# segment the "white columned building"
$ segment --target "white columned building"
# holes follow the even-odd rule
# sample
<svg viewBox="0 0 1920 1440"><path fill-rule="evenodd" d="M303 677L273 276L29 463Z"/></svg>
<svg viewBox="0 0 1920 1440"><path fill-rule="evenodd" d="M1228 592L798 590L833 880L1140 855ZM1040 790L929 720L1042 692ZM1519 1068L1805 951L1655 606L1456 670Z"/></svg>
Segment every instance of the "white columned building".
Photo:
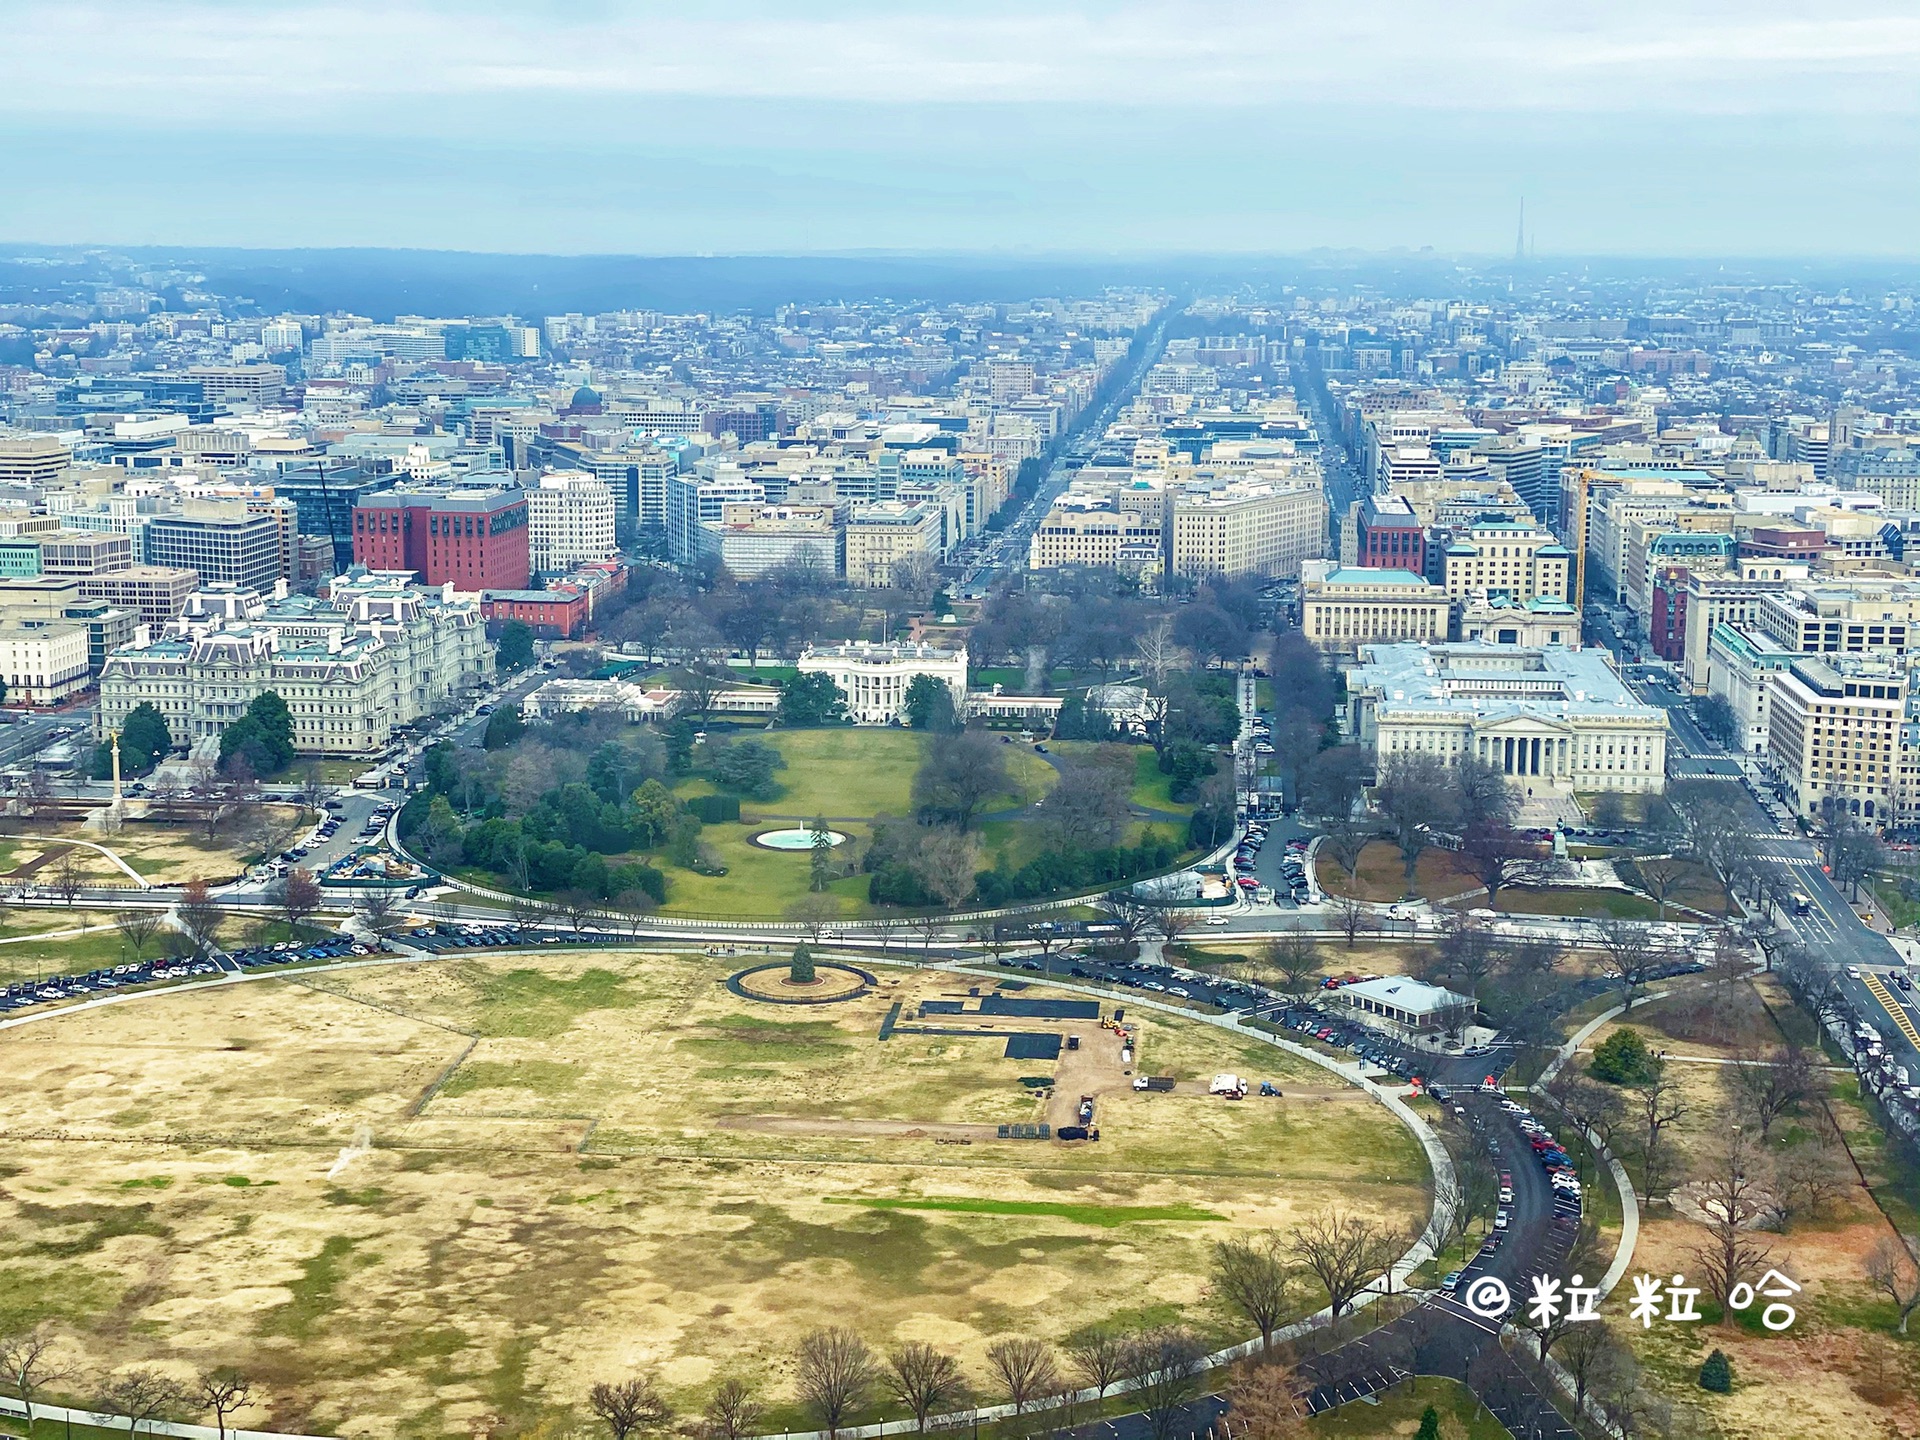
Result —
<svg viewBox="0 0 1920 1440"><path fill-rule="evenodd" d="M966 714L967 650L946 650L922 644L872 644L850 643L810 649L799 657L796 668L802 673L825 673L846 697L849 717L858 725L883 725L899 723L908 688L916 676L928 674L949 688L957 715Z"/></svg>

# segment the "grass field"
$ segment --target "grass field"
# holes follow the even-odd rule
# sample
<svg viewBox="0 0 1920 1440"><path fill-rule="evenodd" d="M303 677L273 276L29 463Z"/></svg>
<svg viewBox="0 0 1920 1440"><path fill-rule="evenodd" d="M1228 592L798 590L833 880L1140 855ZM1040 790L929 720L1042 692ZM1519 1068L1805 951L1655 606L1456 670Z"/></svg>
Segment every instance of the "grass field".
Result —
<svg viewBox="0 0 1920 1440"><path fill-rule="evenodd" d="M1232 1104L1199 1094L1137 1095L1119 1070L1117 1040L1085 1021L1081 1050L1062 1053L1061 1089L1098 1095L1101 1143L997 1141L994 1125L1059 1115L1036 1080L1055 1063L1002 1058L1005 1032L1051 1022L998 1020L992 1037L876 1032L889 1007L966 989L947 976L886 971L878 994L816 1011L756 1005L724 990L725 962L650 952L510 957L283 977L108 1009L0 1034L0 1331L50 1317L72 1326L74 1357L90 1371L146 1360L180 1370L231 1362L251 1371L268 1405L241 1421L353 1437L462 1435L484 1413L524 1427L547 1415L579 1420L587 1385L652 1366L681 1407L696 1407L722 1374L751 1374L774 1400L771 1429L793 1424L789 1353L798 1334L822 1322L851 1325L878 1347L920 1338L951 1347L985 1387L984 1346L1006 1332L1060 1338L1084 1324L1182 1315L1214 1339L1243 1331L1208 1293L1208 1246L1233 1226L1279 1226L1333 1201L1413 1226L1426 1209L1424 1164L1413 1141L1384 1113L1305 1064L1186 1019L1137 1015L1140 1064L1193 1082L1224 1068L1282 1081L1287 1099Z"/></svg>
<svg viewBox="0 0 1920 1440"><path fill-rule="evenodd" d="M871 837L870 820L880 813L905 818L911 811L911 784L929 739L922 733L888 729L771 730L759 738L779 749L789 764L777 776L784 793L770 802L742 801L741 823L707 826L702 837L729 871L726 876L704 876L674 868L666 914L777 915L810 891L810 855L806 852L776 852L751 844L751 835L766 828L801 823L823 814L861 846ZM1029 807L1055 783L1056 771L1026 746L1002 746L1012 784L1010 791L983 807L990 812ZM1006 850L1018 865L1037 851L1039 840L1024 821L1008 819L986 823L982 830L982 867L991 865L997 851ZM848 915L866 912L867 878L855 876L835 882L831 890ZM675 787L682 797L712 793L713 786L696 776Z"/></svg>
<svg viewBox="0 0 1920 1440"><path fill-rule="evenodd" d="M1331 895L1355 895L1364 900L1384 903L1402 899L1407 892L1404 863L1396 846L1384 840L1369 843L1360 854L1355 876L1351 878L1324 852L1317 858L1317 875L1321 888ZM1475 890L1481 882L1456 864L1454 853L1429 846L1418 857L1414 889L1421 897L1437 900Z"/></svg>

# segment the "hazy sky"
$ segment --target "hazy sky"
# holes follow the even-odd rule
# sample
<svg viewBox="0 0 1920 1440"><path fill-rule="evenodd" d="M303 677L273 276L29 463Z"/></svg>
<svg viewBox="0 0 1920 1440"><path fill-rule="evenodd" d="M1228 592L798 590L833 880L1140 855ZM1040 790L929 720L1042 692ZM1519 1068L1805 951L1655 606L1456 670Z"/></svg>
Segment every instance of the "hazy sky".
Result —
<svg viewBox="0 0 1920 1440"><path fill-rule="evenodd" d="M1920 250L1920 4L1913 0L1279 0L1184 3L688 3L276 0L4 0L0 81L0 240L257 245L365 245L640 253L976 250L1114 253L1293 251L1321 245L1510 252L1522 194L1541 254L1913 255Z"/></svg>

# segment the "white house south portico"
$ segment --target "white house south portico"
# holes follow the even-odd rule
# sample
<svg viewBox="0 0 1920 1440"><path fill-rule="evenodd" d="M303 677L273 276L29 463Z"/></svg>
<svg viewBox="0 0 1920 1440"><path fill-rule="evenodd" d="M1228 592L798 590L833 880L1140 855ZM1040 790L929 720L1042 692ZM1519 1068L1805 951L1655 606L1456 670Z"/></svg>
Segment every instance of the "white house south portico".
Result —
<svg viewBox="0 0 1920 1440"><path fill-rule="evenodd" d="M1638 701L1619 679L1602 651L1458 643L1446 645L1378 645L1361 647L1359 664L1348 676L1349 722L1355 735L1374 749L1378 764L1397 754L1427 754L1452 767L1470 755L1528 790L1657 792L1664 791L1667 720L1664 711Z"/></svg>

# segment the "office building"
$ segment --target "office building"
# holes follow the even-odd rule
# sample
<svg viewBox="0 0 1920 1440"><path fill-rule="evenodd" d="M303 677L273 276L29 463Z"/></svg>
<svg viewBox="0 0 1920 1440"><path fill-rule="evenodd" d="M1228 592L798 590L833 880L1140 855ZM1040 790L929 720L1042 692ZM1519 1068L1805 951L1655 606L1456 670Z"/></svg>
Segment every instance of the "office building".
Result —
<svg viewBox="0 0 1920 1440"><path fill-rule="evenodd" d="M108 573L81 577L78 593L87 598L105 600L117 607L135 613L138 623L160 628L180 616L188 599L202 584L197 572L186 568L145 565L134 565Z"/></svg>
<svg viewBox="0 0 1920 1440"><path fill-rule="evenodd" d="M269 590L282 578L287 538L280 511L255 509L242 499L202 500L186 500L178 513L151 516L145 527L145 561L151 565L194 570L206 584L231 584L258 590Z"/></svg>
<svg viewBox="0 0 1920 1440"><path fill-rule="evenodd" d="M1529 792L1545 789L1561 793L1611 791L1659 793L1665 789L1666 713L1637 700L1621 681L1603 652L1460 643L1430 646L1407 644L1362 646L1358 666L1347 674L1349 726L1382 767L1399 754L1426 754L1451 767L1469 755L1495 768Z"/></svg>
<svg viewBox="0 0 1920 1440"><path fill-rule="evenodd" d="M0 436L0 490L42 490L59 480L72 464L72 453L67 443L57 435L23 433Z"/></svg>
<svg viewBox="0 0 1920 1440"><path fill-rule="evenodd" d="M1114 508L1062 508L1056 505L1035 528L1029 544L1028 566L1035 570L1079 566L1115 568L1145 579L1159 576L1164 564L1165 540L1163 523L1137 510Z"/></svg>
<svg viewBox="0 0 1920 1440"><path fill-rule="evenodd" d="M884 501L857 508L845 528L845 574L849 584L879 588L896 583L896 570L920 557L930 566L938 555L941 532L941 513L924 503Z"/></svg>
<svg viewBox="0 0 1920 1440"><path fill-rule="evenodd" d="M1786 670L1771 675L1768 705L1768 760L1785 798L1799 816L1821 819L1830 804L1877 830L1897 814L1901 737L1909 679L1908 666L1857 656L1831 655L1795 659Z"/></svg>
<svg viewBox="0 0 1920 1440"><path fill-rule="evenodd" d="M427 585L453 584L461 592L476 593L488 589L528 589L531 571L527 497L517 485L479 483L468 486L393 490L364 498L354 510L354 563L372 570L412 571Z"/></svg>
<svg viewBox="0 0 1920 1440"><path fill-rule="evenodd" d="M584 562L603 559L616 551L616 496L605 482L590 474L572 471L543 474L536 486L526 491L529 561L532 571L543 574L564 570Z"/></svg>
<svg viewBox="0 0 1920 1440"><path fill-rule="evenodd" d="M1475 523L1456 533L1444 548L1444 586L1449 596L1462 603L1475 592L1525 603L1539 597L1565 602L1571 600L1573 556L1547 529L1530 523L1492 521Z"/></svg>
<svg viewBox="0 0 1920 1440"><path fill-rule="evenodd" d="M41 707L61 704L84 691L90 683L88 632L84 625L51 621L27 621L0 618L0 678L5 679L7 705Z"/></svg>
<svg viewBox="0 0 1920 1440"><path fill-rule="evenodd" d="M1387 568L1330 568L1325 561L1308 563L1302 586L1301 629L1306 638L1328 653L1352 655L1364 644L1406 642L1429 643L1448 639L1452 604L1445 591L1410 571Z"/></svg>
<svg viewBox="0 0 1920 1440"><path fill-rule="evenodd" d="M846 553L845 506L841 504L764 504L735 502L723 505L721 520L700 522L697 532L697 554L714 557L734 578L754 579L784 565L804 562L825 578L844 574Z"/></svg>
<svg viewBox="0 0 1920 1440"><path fill-rule="evenodd" d="M284 395L286 374L284 368L276 364L249 364L232 366L194 365L187 368L186 377L199 384L205 401L221 406L253 408L277 402Z"/></svg>
<svg viewBox="0 0 1920 1440"><path fill-rule="evenodd" d="M1206 491L1182 490L1172 495L1168 535L1168 572L1193 580L1241 576L1297 577L1304 562L1325 555L1327 535L1327 506L1319 484L1278 486L1259 482L1237 482Z"/></svg>
<svg viewBox="0 0 1920 1440"><path fill-rule="evenodd" d="M127 535L108 532L62 530L40 537L40 573L51 576L93 577L129 568L134 563L133 542Z"/></svg>
<svg viewBox="0 0 1920 1440"><path fill-rule="evenodd" d="M1423 576L1426 572L1425 531L1409 500L1399 495L1373 495L1360 500L1356 520L1355 566L1367 568L1396 569Z"/></svg>

